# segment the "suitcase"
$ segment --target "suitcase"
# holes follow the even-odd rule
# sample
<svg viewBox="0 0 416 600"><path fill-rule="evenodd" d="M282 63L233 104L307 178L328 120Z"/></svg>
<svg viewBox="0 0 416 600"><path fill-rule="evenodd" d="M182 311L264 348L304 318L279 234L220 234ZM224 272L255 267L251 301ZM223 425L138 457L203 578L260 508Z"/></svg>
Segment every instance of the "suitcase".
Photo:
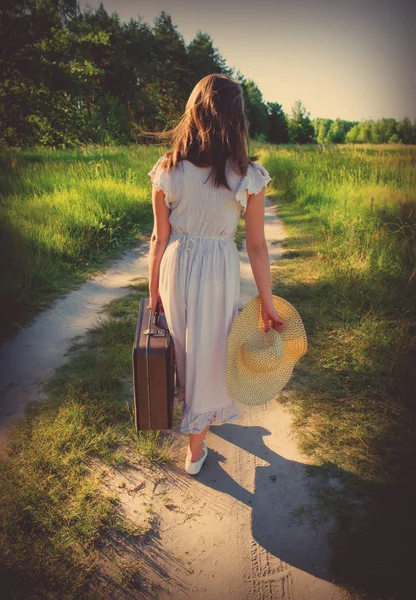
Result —
<svg viewBox="0 0 416 600"><path fill-rule="evenodd" d="M143 298L140 304L132 355L133 392L134 396L133 410L136 430L150 430L171 429L173 420L174 392L174 353L173 342L166 324L164 313L157 312L153 314L148 308L149 298Z"/></svg>

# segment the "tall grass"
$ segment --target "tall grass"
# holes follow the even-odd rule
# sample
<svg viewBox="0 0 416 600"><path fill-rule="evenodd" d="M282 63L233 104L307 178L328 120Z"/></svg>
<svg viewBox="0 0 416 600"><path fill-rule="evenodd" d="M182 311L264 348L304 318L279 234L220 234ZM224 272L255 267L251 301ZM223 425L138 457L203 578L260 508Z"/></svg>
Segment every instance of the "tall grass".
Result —
<svg viewBox="0 0 416 600"><path fill-rule="evenodd" d="M334 541L334 564L339 580L366 594L366 598L407 598L410 571L407 546L414 538L416 530L413 512L416 499L416 199L416 147L315 147L304 148L288 147L269 151L264 163L271 173L277 193L279 212L288 230L289 238L283 260L273 265L274 292L294 303L304 320L310 344L293 385L296 389L295 420L303 450L344 480L357 497L346 505L343 490L338 514L341 526ZM362 504L358 518L357 502Z"/></svg>
<svg viewBox="0 0 416 600"><path fill-rule="evenodd" d="M323 147L315 150L283 150L269 158L279 188L279 194L285 199L295 201L320 222L322 238L326 255L348 266L380 281L386 276L410 279L416 264L416 147L401 150L381 150L375 155L373 149L337 147L330 149Z"/></svg>
<svg viewBox="0 0 416 600"><path fill-rule="evenodd" d="M147 294L148 280L132 285L132 291L122 298L111 301L106 308L107 316L90 329L82 340L73 342L68 360L57 369L45 385L46 400L27 405L22 417L11 426L5 450L0 459L0 597L8 600L105 598L108 591L106 581L99 578L100 556L99 549L116 533L122 535L132 547L145 542L145 535L156 525L128 520L116 492L106 492L102 485L103 466L121 470L125 465L138 463L148 467L157 462L165 462L172 457L172 437L170 431L136 431L134 426L131 385L131 349L140 301Z"/></svg>
<svg viewBox="0 0 416 600"><path fill-rule="evenodd" d="M273 266L274 292L294 303L304 319L310 346L291 384L296 390L295 417L303 450L348 482L350 493L358 494L361 514L343 497L337 512L341 523L333 548L336 579L362 592L368 598L408 600L406 587L412 574L411 550L416 533L414 521L416 456L416 283L415 268L416 192L414 147L266 147L262 148L262 161L273 177L281 215L290 237L283 259ZM50 597L85 597L85 587L95 566L94 544L107 529L130 528L119 520L113 497L103 497L85 469L93 456L113 466L125 460L119 442L127 442L133 429L124 401L127 393L123 381L130 358L131 333L139 298L118 299L112 308L121 320L101 323L51 380L48 402L31 406L16 427L7 457L0 461L1 501L0 545L3 549L0 576L9 582L9 597ZM1 309L4 322L18 322L99 266L99 260L128 245L137 232L149 233L152 221L149 170L163 150L140 147L110 149L91 147L72 151L40 149L8 152L1 157ZM137 449L151 460L165 460L166 449L156 437L137 435Z"/></svg>
<svg viewBox="0 0 416 600"><path fill-rule="evenodd" d="M82 281L89 272L94 272L107 257L117 254L120 250L132 244L141 233L148 234L153 220L152 213L150 179L147 174L161 152L156 148L133 146L126 148L102 148L93 146L70 151L41 148L30 150L4 150L0 156L1 176L0 234L1 276L2 283L0 299L3 326L0 333L2 338L60 294Z"/></svg>
<svg viewBox="0 0 416 600"><path fill-rule="evenodd" d="M104 267L107 259L116 256L124 249L149 236L153 223L151 199L151 181L147 174L157 159L168 148L141 146L117 147L89 146L75 150L61 150L41 147L29 150L2 150L0 154L0 275L2 283L0 293L0 341L20 327L26 324L28 320L62 293L83 282L87 276ZM240 222L236 236L236 243L240 247L244 230Z"/></svg>

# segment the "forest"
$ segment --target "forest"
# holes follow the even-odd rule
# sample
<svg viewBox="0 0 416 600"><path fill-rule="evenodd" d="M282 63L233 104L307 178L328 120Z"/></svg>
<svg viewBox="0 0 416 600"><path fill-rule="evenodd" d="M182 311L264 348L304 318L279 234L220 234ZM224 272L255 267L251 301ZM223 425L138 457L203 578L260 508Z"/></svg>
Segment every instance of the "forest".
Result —
<svg viewBox="0 0 416 600"><path fill-rule="evenodd" d="M290 114L286 114L279 102L265 102L258 86L239 71L228 66L208 34L200 30L188 45L169 14L162 10L151 27L140 17L122 23L117 12L109 14L101 3L98 9L87 7L83 11L75 0L3 0L0 12L0 59L2 76L0 83L0 144L7 147L32 147L36 145L69 148L85 144L123 145L132 143L147 144L150 140L144 131L160 131L174 126L183 113L187 99L196 82L209 73L226 73L239 81L243 89L250 138L274 144L339 143L393 143L416 144L416 123L407 118L398 121L393 118L356 122L340 119L312 118L300 99L295 101Z"/></svg>

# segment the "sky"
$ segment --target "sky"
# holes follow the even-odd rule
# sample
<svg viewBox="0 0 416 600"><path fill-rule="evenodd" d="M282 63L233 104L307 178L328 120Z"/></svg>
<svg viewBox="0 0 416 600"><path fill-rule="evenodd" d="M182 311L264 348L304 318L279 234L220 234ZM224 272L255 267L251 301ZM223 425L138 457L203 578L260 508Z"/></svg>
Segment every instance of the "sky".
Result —
<svg viewBox="0 0 416 600"><path fill-rule="evenodd" d="M278 102L289 115L294 102L300 99L312 118L320 117L357 120L387 117L416 119L416 37L414 30L416 19L416 0L251 0L102 0L107 13L117 12L123 22L140 18L151 26L162 10L170 15L173 23L188 45L199 30L210 35L216 48L228 65L254 81L262 93L264 102ZM99 0L79 1L80 8L99 6Z"/></svg>

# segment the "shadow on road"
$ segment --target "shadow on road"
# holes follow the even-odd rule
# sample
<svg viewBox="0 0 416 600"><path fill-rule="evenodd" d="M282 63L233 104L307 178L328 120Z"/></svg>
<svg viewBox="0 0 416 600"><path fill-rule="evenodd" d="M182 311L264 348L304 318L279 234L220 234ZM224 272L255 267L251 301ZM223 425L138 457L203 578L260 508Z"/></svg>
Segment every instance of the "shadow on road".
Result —
<svg viewBox="0 0 416 600"><path fill-rule="evenodd" d="M328 519L313 497L312 487L328 479L328 466L315 467L284 458L270 449L264 442L265 437L272 434L269 430L260 426L241 426L230 422L219 426L211 426L210 432L251 454L255 463L254 493L247 490L234 480L222 466L226 460L220 453L210 449L209 462L198 476L200 482L214 489L231 496L252 508L252 535L254 540L269 553L291 565L322 579L332 581L326 565L326 545L325 532Z"/></svg>

